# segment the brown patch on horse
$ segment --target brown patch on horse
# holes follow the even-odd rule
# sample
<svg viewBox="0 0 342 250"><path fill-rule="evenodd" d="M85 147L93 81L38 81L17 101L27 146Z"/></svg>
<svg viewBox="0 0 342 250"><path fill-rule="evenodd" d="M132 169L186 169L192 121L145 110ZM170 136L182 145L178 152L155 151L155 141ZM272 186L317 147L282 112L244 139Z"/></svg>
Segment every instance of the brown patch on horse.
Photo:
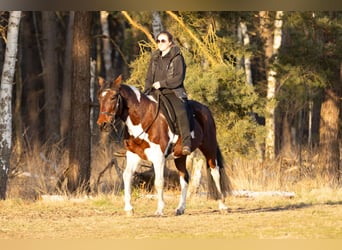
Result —
<svg viewBox="0 0 342 250"><path fill-rule="evenodd" d="M129 116L131 120L133 125L137 125L141 124L142 128L148 135L148 139L152 142L160 145L162 151L165 151L168 144L169 138L168 134L164 132L168 130L168 125L165 118L157 109L156 105L151 105L151 100L147 97L145 95L141 95L140 103L137 97L133 90L129 86L122 85L120 92L125 99L130 101L127 105L131 107L129 110Z"/></svg>
<svg viewBox="0 0 342 250"><path fill-rule="evenodd" d="M144 160L148 160L144 152L145 149L150 147L149 143L139 138L135 138L132 136L129 137L129 138L124 141L125 145L127 149L128 150L139 155L140 158Z"/></svg>

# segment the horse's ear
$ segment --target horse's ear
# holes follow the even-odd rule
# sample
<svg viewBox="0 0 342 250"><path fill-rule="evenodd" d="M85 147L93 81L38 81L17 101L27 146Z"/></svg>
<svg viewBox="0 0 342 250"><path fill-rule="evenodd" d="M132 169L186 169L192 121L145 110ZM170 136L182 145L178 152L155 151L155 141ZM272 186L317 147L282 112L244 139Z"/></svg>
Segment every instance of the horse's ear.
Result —
<svg viewBox="0 0 342 250"><path fill-rule="evenodd" d="M113 82L111 86L112 88L116 88L119 87L120 83L121 85L122 79L122 75L120 74Z"/></svg>
<svg viewBox="0 0 342 250"><path fill-rule="evenodd" d="M105 79L99 76L98 79L99 86L102 87L105 81Z"/></svg>

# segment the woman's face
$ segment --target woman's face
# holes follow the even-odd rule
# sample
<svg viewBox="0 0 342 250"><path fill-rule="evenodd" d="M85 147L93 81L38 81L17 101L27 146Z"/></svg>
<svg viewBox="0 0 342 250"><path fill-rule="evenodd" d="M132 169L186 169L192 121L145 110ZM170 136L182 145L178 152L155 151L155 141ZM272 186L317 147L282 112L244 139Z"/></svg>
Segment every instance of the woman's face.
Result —
<svg viewBox="0 0 342 250"><path fill-rule="evenodd" d="M167 51L171 47L172 43L173 42L169 41L168 36L165 34L160 34L157 39L157 41L158 49L163 52Z"/></svg>

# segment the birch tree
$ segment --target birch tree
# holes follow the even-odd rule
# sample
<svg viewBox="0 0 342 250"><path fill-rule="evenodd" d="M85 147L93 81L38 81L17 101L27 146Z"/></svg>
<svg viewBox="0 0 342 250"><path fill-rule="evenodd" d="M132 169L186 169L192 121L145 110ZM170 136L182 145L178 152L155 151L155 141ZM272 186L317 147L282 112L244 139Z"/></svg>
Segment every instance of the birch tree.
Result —
<svg viewBox="0 0 342 250"><path fill-rule="evenodd" d="M12 92L13 80L15 71L15 67L17 58L18 38L18 34L21 15L21 11L11 11L9 19L7 37L7 43L5 55L5 60L2 72L1 80L0 93L0 199L6 199L6 189L8 176L8 172L10 168L10 159L12 144L12 109L11 105L12 99Z"/></svg>
<svg viewBox="0 0 342 250"><path fill-rule="evenodd" d="M249 35L248 35L246 22L242 22L242 20L239 24L238 31L238 36L244 46L246 47L250 46L250 42ZM251 85L253 84L251 67L251 63L250 56L246 53L245 52L243 59L244 68L246 76L246 83Z"/></svg>
<svg viewBox="0 0 342 250"><path fill-rule="evenodd" d="M261 35L265 40L265 53L266 59L265 63L267 72L266 71L267 79L267 92L266 121L266 129L265 154L266 159L271 160L275 158L275 109L276 107L275 96L277 84L277 79L276 77L277 73L272 66L277 59L277 54L281 44L282 32L282 21L283 11L276 11L276 19L274 25L274 29L272 33L270 22L270 14L266 11L260 11L261 31ZM275 60L271 63L271 58Z"/></svg>
<svg viewBox="0 0 342 250"><path fill-rule="evenodd" d="M251 65L251 60L250 56L247 51L241 59L241 60L243 64L244 70L246 77L246 84L253 86L252 72ZM249 36L246 22L242 21L239 22L238 33L238 37L244 47L248 48L250 45L250 40ZM258 153L257 158L261 161L263 157L262 152L262 151L260 147L257 142L255 146ZM253 120L255 121L256 119L255 115L253 112L251 115Z"/></svg>

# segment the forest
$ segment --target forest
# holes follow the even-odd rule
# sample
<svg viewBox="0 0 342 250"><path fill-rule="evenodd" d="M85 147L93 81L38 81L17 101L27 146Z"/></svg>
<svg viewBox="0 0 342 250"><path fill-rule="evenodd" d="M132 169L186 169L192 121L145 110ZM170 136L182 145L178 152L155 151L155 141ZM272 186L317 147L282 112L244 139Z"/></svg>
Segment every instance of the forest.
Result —
<svg viewBox="0 0 342 250"><path fill-rule="evenodd" d="M156 47L155 36L164 29L173 34L176 44L180 46L187 65L185 84L189 97L208 106L215 117L219 144L231 172L238 171L250 171L250 175L261 172L270 178L276 174L295 182L310 179L335 188L341 186L342 171L340 150L341 136L342 54L342 12L332 11L134 11L1 11L0 16L0 67L1 71L0 100L0 199L5 199L8 185L22 173L28 171L29 166L47 177L56 175L61 188L71 192L88 192L93 188L91 178L95 164L103 151L110 150L102 162L103 167L111 160L113 151L122 148L122 133L102 134L96 124L99 105L97 101L98 76L111 81L121 74L125 82L142 90L151 53Z"/></svg>

